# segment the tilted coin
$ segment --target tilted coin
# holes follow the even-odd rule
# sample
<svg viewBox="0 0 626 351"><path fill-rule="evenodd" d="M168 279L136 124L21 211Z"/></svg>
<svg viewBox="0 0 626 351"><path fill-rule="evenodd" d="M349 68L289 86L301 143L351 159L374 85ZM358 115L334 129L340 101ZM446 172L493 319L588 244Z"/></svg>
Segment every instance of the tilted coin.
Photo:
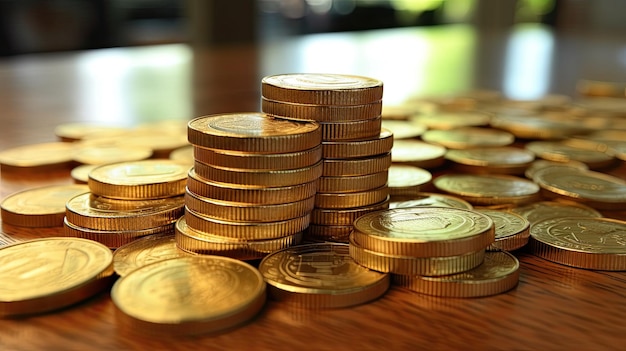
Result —
<svg viewBox="0 0 626 351"><path fill-rule="evenodd" d="M471 210L473 207L470 203L457 197L437 193L421 192L407 192L400 195L391 195L389 206L389 208L418 207L452 207Z"/></svg>
<svg viewBox="0 0 626 351"><path fill-rule="evenodd" d="M264 77L261 82L261 92L263 97L275 100L307 104L330 105L353 105L364 104L382 99L383 87L383 82L373 78L361 76L337 74L301 73L272 75Z"/></svg>
<svg viewBox="0 0 626 351"><path fill-rule="evenodd" d="M519 281L519 262L516 257L507 252L499 251L486 253L482 264L468 271L455 274L439 276L392 275L393 283L419 293L436 296L447 297L477 297L494 295L508 291L515 287Z"/></svg>
<svg viewBox="0 0 626 351"><path fill-rule="evenodd" d="M489 216L470 210L446 207L412 207L410 208L397 208L372 212L358 218L353 222L354 230L352 234L352 240L361 247L381 253L392 255L420 257L436 257L461 255L470 252L474 252L484 249L494 241L494 232L493 221Z"/></svg>
<svg viewBox="0 0 626 351"><path fill-rule="evenodd" d="M92 170L89 174L88 185L91 192L97 195L118 199L147 199L162 198L184 194L189 166L172 160L161 159L116 163L103 165Z"/></svg>
<svg viewBox="0 0 626 351"><path fill-rule="evenodd" d="M320 125L314 122L306 122L275 118L259 112L251 112L247 113L234 113L213 115L198 117L188 122L188 138L190 143L196 146L208 148L260 153L274 153L295 152L310 149L320 144L322 135Z"/></svg>
<svg viewBox="0 0 626 351"><path fill-rule="evenodd" d="M421 137L425 142L443 146L450 149L463 149L475 147L489 147L506 146L512 144L515 139L514 135L505 131L495 129L475 127L461 127L447 130L429 130L423 133Z"/></svg>
<svg viewBox="0 0 626 351"><path fill-rule="evenodd" d="M389 287L390 279L389 275L373 271L358 264L349 256L348 244L332 243L320 243L316 244L300 245L275 252L264 258L259 265L259 269L268 285L269 296L274 299L301 307L314 309L346 307L366 303L383 295Z"/></svg>
<svg viewBox="0 0 626 351"><path fill-rule="evenodd" d="M0 248L0 312L0 316L29 314L46 312L68 306L78 302L103 290L110 284L110 279L113 275L112 256L111 250L105 246L90 240L74 238L56 238L50 238L29 240Z"/></svg>
<svg viewBox="0 0 626 351"><path fill-rule="evenodd" d="M77 195L88 192L89 188L85 185L54 185L29 189L9 195L4 199L0 205L0 212L3 223L24 227L55 227L63 225L63 219L65 215L65 205L67 201Z"/></svg>
<svg viewBox="0 0 626 351"><path fill-rule="evenodd" d="M116 273L120 276L124 276L136 269L152 263L172 258L188 255L186 252L177 248L176 243L175 236L170 233L165 234L159 234L146 236L133 241L118 248L113 252L113 266Z"/></svg>
<svg viewBox="0 0 626 351"><path fill-rule="evenodd" d="M477 209L476 211L490 217L494 221L495 237L495 241L486 250L493 251L501 250L510 251L520 249L528 243L530 232L530 222L525 218L515 213L497 210L485 209Z"/></svg>
<svg viewBox="0 0 626 351"><path fill-rule="evenodd" d="M539 186L532 181L514 176L504 175L483 175L461 174L445 174L436 178L433 183L437 189L451 195L457 196L475 205L487 205L518 204L531 202L539 198Z"/></svg>
<svg viewBox="0 0 626 351"><path fill-rule="evenodd" d="M580 170L575 168L563 167L557 168L548 168L537 171L534 178L541 188L544 195L551 198L561 198L582 203L597 209L623 209L626 202L626 181L610 175L593 171Z"/></svg>
<svg viewBox="0 0 626 351"><path fill-rule="evenodd" d="M185 335L209 333L235 327L249 320L257 314L265 304L266 296L266 285L262 276L257 269L244 262L230 258L216 256L177 257L157 262L139 268L117 280L111 291L111 297L119 312L117 316L121 324L125 325L135 331L158 335L163 334Z"/></svg>
<svg viewBox="0 0 626 351"><path fill-rule="evenodd" d="M614 219L582 217L567 217L547 219L534 224L531 229L531 246L535 254L550 261L570 266L589 269L619 271L626 271L626 222Z"/></svg>

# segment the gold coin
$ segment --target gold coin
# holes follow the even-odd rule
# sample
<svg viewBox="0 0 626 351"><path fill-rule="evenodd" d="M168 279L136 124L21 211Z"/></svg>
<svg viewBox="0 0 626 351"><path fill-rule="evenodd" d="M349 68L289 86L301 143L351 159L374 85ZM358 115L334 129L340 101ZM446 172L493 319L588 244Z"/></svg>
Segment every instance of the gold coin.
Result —
<svg viewBox="0 0 626 351"><path fill-rule="evenodd" d="M192 166L194 162L194 145L186 145L173 150L169 155L169 159Z"/></svg>
<svg viewBox="0 0 626 351"><path fill-rule="evenodd" d="M528 167L524 173L525 177L530 179L534 179L536 173L541 169L549 167L572 167L584 170L588 170L588 166L581 162L577 161L560 162L544 160L539 158L538 160L533 161L533 163Z"/></svg>
<svg viewBox="0 0 626 351"><path fill-rule="evenodd" d="M456 256L485 249L494 242L494 222L489 216L470 210L446 207L413 207L411 208L399 208L377 211L366 214L356 219L353 224L352 240L357 244L365 249L389 255L420 257L443 257Z"/></svg>
<svg viewBox="0 0 626 351"><path fill-rule="evenodd" d="M502 293L512 289L519 283L519 262L516 257L509 253L501 251L486 253L482 264L468 271L456 274L432 277L424 276L393 275L393 283L419 293L436 296L445 297L478 297L494 295Z"/></svg>
<svg viewBox="0 0 626 351"><path fill-rule="evenodd" d="M66 202L66 217L69 222L80 227L99 230L140 230L158 227L173 223L184 213L185 198L181 196L149 200L116 200L103 197L87 192L73 197Z"/></svg>
<svg viewBox="0 0 626 351"><path fill-rule="evenodd" d="M311 213L311 224L322 225L349 226L359 217L370 212L379 210L388 209L388 199L381 202L371 205L345 209L334 209L314 208Z"/></svg>
<svg viewBox="0 0 626 351"><path fill-rule="evenodd" d="M406 192L401 195L392 194L390 199L389 208L423 207L452 207L470 210L474 207L470 203L462 199L452 196L435 193L422 192L416 191L418 192Z"/></svg>
<svg viewBox="0 0 626 351"><path fill-rule="evenodd" d="M389 195L389 188L385 185L378 188L363 191L347 193L316 193L315 198L315 205L317 208L332 209L342 209L358 207L372 205L384 201Z"/></svg>
<svg viewBox="0 0 626 351"><path fill-rule="evenodd" d="M322 176L355 176L364 175L383 172L388 170L391 164L391 156L390 152L385 154L364 158L342 159L323 159L323 169Z"/></svg>
<svg viewBox="0 0 626 351"><path fill-rule="evenodd" d="M625 97L626 88L626 84L624 83L605 81L590 80L586 79L582 79L577 82L576 86L576 90L580 95L590 97Z"/></svg>
<svg viewBox="0 0 626 351"><path fill-rule="evenodd" d="M626 181L610 175L598 172L581 170L569 167L553 167L540 170L535 174L535 180L541 188L544 195L551 198L561 198L585 204L597 209L623 209L626 202Z"/></svg>
<svg viewBox="0 0 626 351"><path fill-rule="evenodd" d="M381 114L384 120L409 120L415 115L432 113L439 108L432 102L416 100L407 100L396 104L391 104L385 103Z"/></svg>
<svg viewBox="0 0 626 351"><path fill-rule="evenodd" d="M495 128L507 131L519 138L526 139L558 139L565 138L569 136L587 132L587 128L577 122L562 118L558 120L554 119L549 119L541 115L528 115L498 114L491 119L490 125Z"/></svg>
<svg viewBox="0 0 626 351"><path fill-rule="evenodd" d="M353 229L352 224L348 225L320 225L311 223L307 228L305 232L306 233L305 238L309 241L337 242L342 243L349 243L349 236Z"/></svg>
<svg viewBox="0 0 626 351"><path fill-rule="evenodd" d="M0 212L3 223L23 227L59 227L63 225L63 219L65 215L65 203L74 196L90 191L86 185L53 185L34 188L14 193L6 197L0 205Z"/></svg>
<svg viewBox="0 0 626 351"><path fill-rule="evenodd" d="M380 117L370 119L357 121L339 122L319 122L322 132L322 141L352 140L371 139L380 135L381 130L382 118Z"/></svg>
<svg viewBox="0 0 626 351"><path fill-rule="evenodd" d="M483 147L460 150L447 150L445 158L451 162L454 169L458 171L470 173L503 174L522 174L531 165L535 158L534 153L523 149L512 147L492 147L482 148Z"/></svg>
<svg viewBox="0 0 626 351"><path fill-rule="evenodd" d="M462 127L479 126L485 126L489 124L491 117L489 114L477 112L458 112L454 113L450 112L434 112L436 113L420 115L415 118L416 122L420 123L426 126L430 129L450 129Z"/></svg>
<svg viewBox="0 0 626 351"><path fill-rule="evenodd" d="M606 152L578 147L561 141L556 142L550 141L534 141L526 144L525 148L534 153L539 157L548 160L558 162L578 161L583 163L592 169L596 169L606 167L611 165L615 162L615 158Z"/></svg>
<svg viewBox="0 0 626 351"><path fill-rule="evenodd" d="M62 141L77 141L81 140L87 136L97 134L103 134L105 133L109 135L120 134L125 134L129 129L121 126L107 125L101 125L90 123L75 122L77 123L66 123L58 125L54 129L54 134Z"/></svg>
<svg viewBox="0 0 626 351"><path fill-rule="evenodd" d="M624 110L625 112L626 103L623 98L601 97L595 97L593 98L582 98L574 101L574 105L583 109L587 111L599 112L600 113L608 114L615 117L624 117L625 115Z"/></svg>
<svg viewBox="0 0 626 351"><path fill-rule="evenodd" d="M405 164L427 169L435 168L441 166L445 161L444 157L446 150L444 147L423 142L422 141L405 139L395 141L392 150L392 163L398 163Z"/></svg>
<svg viewBox="0 0 626 351"><path fill-rule="evenodd" d="M73 238L45 238L21 242L0 248L0 312L1 316L41 313L65 307L76 303L105 289L108 285L113 274L112 259L112 254L110 249L98 243L88 240Z"/></svg>
<svg viewBox="0 0 626 351"><path fill-rule="evenodd" d="M522 216L515 213L497 210L485 209L477 209L476 211L490 217L494 221L495 237L495 241L486 249L489 251L496 251L500 250L509 251L520 249L528 243L530 232L529 233L530 222Z"/></svg>
<svg viewBox="0 0 626 351"><path fill-rule="evenodd" d="M428 171L419 167L397 164L392 164L388 170L388 184L390 195L400 195L408 192L412 193L420 190L420 188L430 183L432 179L432 174Z"/></svg>
<svg viewBox="0 0 626 351"><path fill-rule="evenodd" d="M288 186L312 182L318 179L322 175L323 169L323 163L322 161L310 166L294 169L263 170L236 168L220 167L196 161L194 164L194 170L197 175L203 178L216 182L243 185L252 185L268 187L275 187Z"/></svg>
<svg viewBox="0 0 626 351"><path fill-rule="evenodd" d="M626 270L626 251L624 243L626 242L626 222L618 220L605 218L574 217L547 219L534 224L531 229L531 246L535 254L550 261L570 266L581 268L601 270L622 271Z"/></svg>
<svg viewBox="0 0 626 351"><path fill-rule="evenodd" d="M115 305L121 313L117 315L121 323L134 330L157 335L164 334L197 334L214 332L235 327L253 318L263 308L266 298L266 286L262 276L257 269L244 262L230 258L215 256L181 257L153 263L137 269L117 280L111 291L111 297Z"/></svg>
<svg viewBox="0 0 626 351"><path fill-rule="evenodd" d="M307 104L330 105L359 105L381 100L383 93L383 85L382 81L372 78L362 76L335 74L299 73L295 74L283 74L264 77L261 82L262 97L281 101Z"/></svg>
<svg viewBox="0 0 626 351"><path fill-rule="evenodd" d="M603 217L601 213L592 208L575 202L567 201L541 201L513 208L509 211L520 215L528 220L532 225L545 219L564 217Z"/></svg>
<svg viewBox="0 0 626 351"><path fill-rule="evenodd" d="M354 241L351 234L349 244L350 256L359 264L370 269L381 272L408 275L439 276L457 273L467 271L478 266L483 262L485 254L484 249L475 252L471 252L456 256L426 257L404 256L386 254L364 248Z"/></svg>
<svg viewBox="0 0 626 351"><path fill-rule="evenodd" d="M470 127L461 127L448 130L428 130L420 137L423 141L434 144L443 146L450 149L464 149L476 147L491 147L506 146L512 144L515 139L514 135L508 132L500 130L488 128Z"/></svg>
<svg viewBox="0 0 626 351"><path fill-rule="evenodd" d="M187 186L190 191L198 195L219 200L245 203L266 204L278 204L286 202L292 202L315 196L318 184L317 180L310 182L290 186L272 187L253 185L236 185L225 183L216 182L204 179L196 174L194 169L190 169L187 182Z"/></svg>
<svg viewBox="0 0 626 351"><path fill-rule="evenodd" d="M147 159L151 157L153 153L152 149L147 147L135 146L82 146L78 144L73 157L74 160L82 164L93 164L91 165L133 161L137 161Z"/></svg>
<svg viewBox="0 0 626 351"><path fill-rule="evenodd" d="M212 218L230 221L253 222L269 222L285 220L303 216L311 211L314 207L314 196L301 200L276 204L266 205L236 202L231 202L204 197L187 190L185 196L185 203L188 208L193 211Z"/></svg>
<svg viewBox="0 0 626 351"><path fill-rule="evenodd" d="M286 118L305 121L310 120L321 122L338 122L357 121L367 119L371 119L380 116L382 111L382 100L377 101L365 104L351 105L330 105L308 104L278 101L262 97L261 100L261 110L269 115L278 116Z"/></svg>
<svg viewBox="0 0 626 351"><path fill-rule="evenodd" d="M333 177L321 176L319 179L318 193L339 193L360 192L381 187L387 184L388 176L388 172L386 171L376 173L354 176L337 176Z"/></svg>
<svg viewBox="0 0 626 351"><path fill-rule="evenodd" d="M310 222L310 214L281 221L265 222L240 222L221 220L208 217L186 208L185 214L185 218L187 226L197 231L220 237L244 240L262 240L275 239L291 235L305 230Z"/></svg>
<svg viewBox="0 0 626 351"><path fill-rule="evenodd" d="M313 148L320 144L322 135L320 125L315 122L306 122L275 118L259 112L250 112L248 113L235 113L204 116L191 120L188 125L188 140L193 145L207 148L258 153L278 153L295 152Z"/></svg>
<svg viewBox="0 0 626 351"><path fill-rule="evenodd" d="M175 236L170 233L145 236L117 248L113 253L113 266L116 273L120 276L128 275L131 271L149 264L172 258L181 257L189 254L177 248L176 243Z"/></svg>
<svg viewBox="0 0 626 351"><path fill-rule="evenodd" d="M37 169L42 168L60 167L72 164L74 154L76 149L74 143L60 142L51 142L49 143L40 143L27 145L6 149L0 152L0 165L6 170L25 170L33 168Z"/></svg>
<svg viewBox="0 0 626 351"><path fill-rule="evenodd" d="M381 127L385 129L390 130L393 134L395 139L403 139L416 138L422 135L427 129L425 125L415 122L412 120L391 120L383 118Z"/></svg>
<svg viewBox="0 0 626 351"><path fill-rule="evenodd" d="M330 140L322 141L322 157L325 159L343 159L364 157L368 157L387 153L391 151L393 144L393 134L390 130L382 128L379 134L371 138L359 140L346 140L342 141L336 140Z"/></svg>
<svg viewBox="0 0 626 351"><path fill-rule="evenodd" d="M253 153L195 147L193 153L195 160L202 163L212 165L217 167L250 169L263 170L282 170L302 168L312 166L322 159L322 151L321 144L313 148L301 151L286 153L264 154Z"/></svg>
<svg viewBox="0 0 626 351"><path fill-rule="evenodd" d="M460 174L445 174L436 178L433 182L434 186L439 190L454 196L457 196L475 205L489 205L518 204L529 203L539 198L539 186L533 182L519 177L506 175L482 175Z"/></svg>
<svg viewBox="0 0 626 351"><path fill-rule="evenodd" d="M168 197L184 194L189 166L172 160L158 159L129 162L125 162L103 165L92 170L89 174L88 185L93 194L118 199L150 199Z"/></svg>
<svg viewBox="0 0 626 351"><path fill-rule="evenodd" d="M0 246L3 246L19 242L19 240L10 236L9 235L2 232L0 232Z"/></svg>
<svg viewBox="0 0 626 351"><path fill-rule="evenodd" d="M571 146L578 147L602 151L621 160L626 160L626 139L621 139L617 140L596 138L592 139L585 135L584 138L570 138L564 142Z"/></svg>
<svg viewBox="0 0 626 351"><path fill-rule="evenodd" d="M172 235L174 231L174 224L168 224L157 227L144 229L126 230L103 230L87 228L76 225L70 222L65 217L63 224L63 233L60 235L67 237L74 237L92 240L100 243L112 249L118 248L139 238L151 235L164 234Z"/></svg>
<svg viewBox="0 0 626 351"><path fill-rule="evenodd" d="M259 270L267 283L269 296L273 299L305 308L315 309L348 307L365 303L376 299L385 294L390 285L390 278L388 274L379 273L359 265L350 257L348 245L337 243L319 243L295 246L272 253L263 259L259 265Z"/></svg>
<svg viewBox="0 0 626 351"><path fill-rule="evenodd" d="M88 177L90 171L101 165L95 165L85 164L73 168L70 173L71 176L74 181L74 183L79 184L87 184L88 182Z"/></svg>
<svg viewBox="0 0 626 351"><path fill-rule="evenodd" d="M296 245L300 243L304 233L299 232L282 237L272 239L250 240L243 240L215 235L195 230L187 225L185 217L181 217L176 224L175 238L177 247L186 252L203 255L219 255L244 260L254 260L263 258L268 254L284 248Z"/></svg>

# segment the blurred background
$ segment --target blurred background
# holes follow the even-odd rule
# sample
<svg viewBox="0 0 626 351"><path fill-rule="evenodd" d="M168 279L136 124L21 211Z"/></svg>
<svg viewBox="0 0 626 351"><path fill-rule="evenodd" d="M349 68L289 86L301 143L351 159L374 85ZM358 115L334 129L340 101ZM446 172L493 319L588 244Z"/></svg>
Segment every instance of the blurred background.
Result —
<svg viewBox="0 0 626 351"><path fill-rule="evenodd" d="M437 26L449 24L471 24L482 29L495 30L521 23L540 23L562 31L584 31L606 35L626 35L626 1L614 0L212 0L0 0L0 56L9 56L33 53L172 43L187 43L197 45L228 45L236 43L274 40L302 34L416 26Z"/></svg>

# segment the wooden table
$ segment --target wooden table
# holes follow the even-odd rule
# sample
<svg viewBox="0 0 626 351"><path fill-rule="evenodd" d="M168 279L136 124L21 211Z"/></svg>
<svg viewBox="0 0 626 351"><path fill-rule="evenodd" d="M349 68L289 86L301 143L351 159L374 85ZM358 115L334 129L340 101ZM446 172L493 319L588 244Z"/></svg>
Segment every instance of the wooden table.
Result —
<svg viewBox="0 0 626 351"><path fill-rule="evenodd" d="M292 72L327 72L361 74L378 78L385 82L385 102L394 103L413 95L438 95L478 88L497 89L519 98L533 98L547 93L574 94L577 79L626 80L618 49L625 43L618 37L560 33L541 27L520 27L508 33L479 33L466 26L411 28L352 33L320 34L246 46L194 49L181 45L112 49L18 57L0 61L0 149L56 139L52 130L57 124L76 121L112 122L130 125L164 119L186 119L210 113L252 111L259 110L260 80L265 75ZM523 250L515 253L521 262L520 283L513 291L491 297L464 299L430 297L393 287L379 300L352 308L312 312L293 309L270 300L260 314L248 324L221 334L188 338L150 337L120 327L108 291L71 307L42 315L0 320L0 350L169 349L247 349L378 349L622 349L626 338L626 273L576 269L552 263ZM3 175L0 187L0 200L15 191L42 184L71 183L67 170L37 176L17 178ZM610 173L626 176L623 165ZM612 217L626 219L624 212L613 212Z"/></svg>

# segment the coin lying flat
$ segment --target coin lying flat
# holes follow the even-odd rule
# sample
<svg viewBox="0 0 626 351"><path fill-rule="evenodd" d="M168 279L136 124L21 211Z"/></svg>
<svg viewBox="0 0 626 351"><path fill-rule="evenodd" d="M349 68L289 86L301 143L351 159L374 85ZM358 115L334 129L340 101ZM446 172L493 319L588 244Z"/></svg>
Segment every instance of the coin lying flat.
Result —
<svg viewBox="0 0 626 351"><path fill-rule="evenodd" d="M65 215L65 205L67 201L75 196L90 191L86 185L54 185L29 189L12 194L5 198L0 205L0 212L3 222L9 224L24 227L57 227L63 225L63 219Z"/></svg>
<svg viewBox="0 0 626 351"><path fill-rule="evenodd" d="M57 125L54 130L54 134L63 141L76 141L81 140L86 136L101 133L107 133L108 135L121 134L127 133L129 129L120 126L108 125L103 125L88 123L76 122L78 123L66 123Z"/></svg>
<svg viewBox="0 0 626 351"><path fill-rule="evenodd" d="M168 197L184 194L189 166L175 161L162 159L124 162L103 165L92 170L89 174L88 185L91 192L97 195L118 199L151 199Z"/></svg>
<svg viewBox="0 0 626 351"><path fill-rule="evenodd" d="M98 146L80 146L79 143L73 157L74 160L82 164L102 164L131 161L137 161L147 159L151 157L153 153L152 149L147 147L124 145Z"/></svg>
<svg viewBox="0 0 626 351"><path fill-rule="evenodd" d="M388 168L388 183L387 183L391 195L400 195L409 192L409 193L417 191L422 187L428 184L432 179L432 174L427 170L417 167L407 165L393 164Z"/></svg>
<svg viewBox="0 0 626 351"><path fill-rule="evenodd" d="M560 162L537 159L525 170L524 175L529 179L534 179L535 174L538 170L549 167L572 167L585 170L588 170L588 166L581 162L577 161Z"/></svg>
<svg viewBox="0 0 626 351"><path fill-rule="evenodd" d="M418 140L407 139L395 141L392 150L392 162L395 163L405 164L427 169L438 167L442 165L445 161L444 157L446 150L443 146L426 143Z"/></svg>
<svg viewBox="0 0 626 351"><path fill-rule="evenodd" d="M358 218L354 222L353 241L363 248L381 253L392 255L423 257L455 256L484 249L494 241L494 231L492 219L488 216L474 211L448 207L412 207L410 208L399 208L377 211L366 214Z"/></svg>
<svg viewBox="0 0 626 351"><path fill-rule="evenodd" d="M515 138L513 134L505 131L494 129L474 127L463 127L447 130L430 130L425 132L421 137L425 142L443 146L450 149L465 149L473 147L489 147L506 146L512 144Z"/></svg>
<svg viewBox="0 0 626 351"><path fill-rule="evenodd" d="M393 283L397 285L405 287L413 291L429 295L445 297L477 297L494 295L505 292L513 288L518 284L519 278L519 262L516 257L509 253L500 251L486 253L482 264L468 271L451 275L437 276L421 276L393 275Z"/></svg>
<svg viewBox="0 0 626 351"><path fill-rule="evenodd" d="M259 269L268 285L269 296L274 299L301 307L317 309L322 308L335 308L346 307L365 303L380 297L387 291L390 281L389 275L373 271L357 264L350 256L347 244L333 243L320 243L295 246L272 253L263 259L259 265Z"/></svg>
<svg viewBox="0 0 626 351"><path fill-rule="evenodd" d="M578 161L583 163L592 169L596 169L606 167L614 163L615 159L613 155L602 151L580 147L565 142L541 141L534 141L526 144L525 148L531 151L543 159L559 162Z"/></svg>
<svg viewBox="0 0 626 351"><path fill-rule="evenodd" d="M190 143L196 146L217 149L258 153L278 153L295 152L310 149L320 144L321 140L321 130L319 124L312 122L302 122L273 118L265 114L257 112L235 113L204 116L191 120L188 125L188 138Z"/></svg>
<svg viewBox="0 0 626 351"><path fill-rule="evenodd" d="M534 224L531 230L531 246L535 254L541 257L554 262L575 267L600 270L622 271L626 270L626 222L618 220L605 218L573 217L547 219Z"/></svg>
<svg viewBox="0 0 626 351"><path fill-rule="evenodd" d="M448 113L441 112L437 112L432 114L426 114L416 117L416 121L427 126L430 129L444 129L446 130L455 128L483 126L488 125L491 118L490 114L475 112L459 112L455 113L447 112Z"/></svg>
<svg viewBox="0 0 626 351"><path fill-rule="evenodd" d="M362 76L335 74L298 73L267 76L262 79L261 84L262 96L269 99L306 104L329 105L359 105L381 100L383 91L383 82L379 80Z"/></svg>
<svg viewBox="0 0 626 351"><path fill-rule="evenodd" d="M389 208L416 207L421 206L436 207L453 207L470 210L474 207L470 203L457 197L437 193L419 192L408 192L401 195L392 195L390 199Z"/></svg>
<svg viewBox="0 0 626 351"><path fill-rule="evenodd" d="M482 205L518 204L531 202L539 198L539 186L533 182L522 178L506 175L481 175L459 174L445 174L436 178L433 182L436 188L451 195L457 196L473 204Z"/></svg>
<svg viewBox="0 0 626 351"><path fill-rule="evenodd" d="M0 164L4 169L17 170L42 169L63 166L71 164L75 150L75 146L73 143L61 142L52 142L48 143L42 143L20 146L0 151Z"/></svg>
<svg viewBox="0 0 626 351"><path fill-rule="evenodd" d="M141 267L118 279L111 291L111 297L115 305L120 312L117 316L122 324L130 327L135 331L153 334L198 334L215 332L237 326L249 320L259 312L266 300L266 284L258 270L246 263L230 258L215 256L196 256L175 258L157 262Z"/></svg>
<svg viewBox="0 0 626 351"><path fill-rule="evenodd" d="M626 202L626 182L622 179L598 172L581 170L575 168L563 167L557 168L548 168L537 171L534 178L541 188L544 195L553 198L562 198L573 201L582 203L597 209L622 209Z"/></svg>
<svg viewBox="0 0 626 351"><path fill-rule="evenodd" d="M451 167L461 172L476 173L499 174L521 174L530 166L535 157L532 152L518 148L512 147L489 147L485 148L475 148L460 150L447 150L445 158L451 162Z"/></svg>
<svg viewBox="0 0 626 351"><path fill-rule="evenodd" d="M393 134L395 139L403 139L416 138L423 134L427 128L424 124L417 123L411 120L391 120L383 118L382 124L382 128L390 130Z"/></svg>
<svg viewBox="0 0 626 351"><path fill-rule="evenodd" d="M40 313L68 306L78 302L101 291L107 287L113 274L112 257L111 250L105 246L90 240L74 238L58 238L54 237L21 242L0 248L0 312L0 316Z"/></svg>
<svg viewBox="0 0 626 351"><path fill-rule="evenodd" d="M510 211L518 214L527 219L532 224L539 222L545 219L564 217L603 217L601 213L592 208L576 202L568 201L542 201L512 208Z"/></svg>

